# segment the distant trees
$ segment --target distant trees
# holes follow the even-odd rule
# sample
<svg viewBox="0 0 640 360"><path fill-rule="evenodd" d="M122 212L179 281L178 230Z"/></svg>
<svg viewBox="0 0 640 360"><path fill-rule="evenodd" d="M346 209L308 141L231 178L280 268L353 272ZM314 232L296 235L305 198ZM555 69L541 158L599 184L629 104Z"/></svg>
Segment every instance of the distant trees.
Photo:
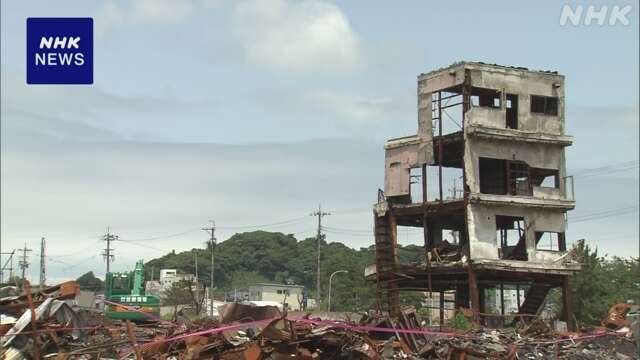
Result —
<svg viewBox="0 0 640 360"><path fill-rule="evenodd" d="M92 271L90 271L77 278L76 281L82 290L86 290L90 291L99 292L104 291L104 281L96 277Z"/></svg>
<svg viewBox="0 0 640 360"><path fill-rule="evenodd" d="M332 285L332 309L339 311L349 311L369 309L375 305L375 285L364 280L364 268L373 263L373 247L354 249L339 242L345 240L337 237L330 243L323 242L321 265L321 275L323 299L318 300L315 294L316 239L310 238L299 241L291 234L261 231L235 234L225 241L218 244L215 249L215 284L217 291L231 291L235 288L242 289L253 283L261 282L294 283L305 287L306 297L316 299L318 305L325 304L327 295L329 275L336 270L349 271L334 277ZM194 253L198 253L198 277L204 284L209 284L210 262L210 249L194 249L180 253L171 253L144 264L148 272L150 269L173 268L185 273L195 273L194 262ZM420 246L399 247L399 257L402 262L419 261L425 257Z"/></svg>
<svg viewBox="0 0 640 360"><path fill-rule="evenodd" d="M640 305L640 269L637 258L624 259L617 257L609 258L599 255L597 249L593 249L581 242L576 248L576 258L581 264L581 270L571 278L572 300L572 309L575 317L579 324L592 325L599 324L611 306L617 303L630 302ZM557 293L553 298L554 307L561 309L561 297Z"/></svg>
<svg viewBox="0 0 640 360"><path fill-rule="evenodd" d="M306 297L316 299L318 305L324 308L327 294L329 274L337 270L349 271L335 277L332 286L332 309L339 311L357 311L375 308L375 284L364 280L364 268L373 263L374 246L356 250L338 242L344 240L336 236L331 243L324 242L321 263L321 272L323 298L318 300L315 295L315 275L316 238L309 238L299 241L291 234L261 231L237 233L216 246L215 285L218 291L245 288L252 283L260 282L293 283L305 286ZM608 258L598 255L598 251L583 244L576 249L578 258L582 263L582 270L571 279L573 308L577 320L584 324L598 324L609 307L615 303L632 301L640 305L640 271L637 259ZM185 273L195 273L193 258L196 251L200 260L198 279L208 284L210 251L206 249L194 249L180 253L173 252L149 262L145 269L174 268ZM416 245L398 246L398 257L401 264L425 261L423 247ZM424 300L422 293L403 292L400 297L403 304L420 307ZM552 298L557 309L561 309L561 298L555 294Z"/></svg>

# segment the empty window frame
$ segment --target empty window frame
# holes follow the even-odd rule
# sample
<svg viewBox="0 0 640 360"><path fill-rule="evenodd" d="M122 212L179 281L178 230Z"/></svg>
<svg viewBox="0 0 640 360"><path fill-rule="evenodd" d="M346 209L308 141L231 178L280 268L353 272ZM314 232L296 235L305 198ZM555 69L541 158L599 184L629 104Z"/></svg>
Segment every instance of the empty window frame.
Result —
<svg viewBox="0 0 640 360"><path fill-rule="evenodd" d="M558 97L549 97L545 96L531 95L530 98L530 109L531 113L541 114L553 116L558 116Z"/></svg>
<svg viewBox="0 0 640 360"><path fill-rule="evenodd" d="M536 240L536 250L557 251L563 252L566 251L566 247L565 234L562 232L553 232L546 231L542 232L535 232Z"/></svg>
<svg viewBox="0 0 640 360"><path fill-rule="evenodd" d="M473 106L480 107L501 108L501 92L496 90L483 88L471 88L471 94L470 99Z"/></svg>
<svg viewBox="0 0 640 360"><path fill-rule="evenodd" d="M508 161L507 171L508 169L508 177L509 195L517 195L532 196L532 189L530 179L530 171L529 167L525 162L521 161L513 160L514 161Z"/></svg>
<svg viewBox="0 0 640 360"><path fill-rule="evenodd" d="M559 171L555 169L551 169L537 168L531 167L530 170L531 178L531 182L533 186L552 188L559 188L560 184Z"/></svg>
<svg viewBox="0 0 640 360"><path fill-rule="evenodd" d="M499 254L501 259L508 260L527 260L528 258L526 246L526 231L524 217L496 215L496 235L499 242Z"/></svg>
<svg viewBox="0 0 640 360"><path fill-rule="evenodd" d="M507 161L505 160L480 157L479 162L480 192L486 194L507 195L507 172L506 167Z"/></svg>
<svg viewBox="0 0 640 360"><path fill-rule="evenodd" d="M512 94L506 94L505 109L506 107L506 128L514 129L518 129L518 95Z"/></svg>
<svg viewBox="0 0 640 360"><path fill-rule="evenodd" d="M505 160L479 157L480 192L486 194L509 195L532 196L532 189L531 174L529 166L525 162L516 160Z"/></svg>

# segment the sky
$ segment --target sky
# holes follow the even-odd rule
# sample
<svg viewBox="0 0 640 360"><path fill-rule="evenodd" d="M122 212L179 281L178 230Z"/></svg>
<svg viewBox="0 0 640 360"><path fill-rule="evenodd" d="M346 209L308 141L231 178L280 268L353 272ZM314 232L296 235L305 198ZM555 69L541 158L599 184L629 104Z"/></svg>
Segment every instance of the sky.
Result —
<svg viewBox="0 0 640 360"><path fill-rule="evenodd" d="M208 236L201 228L215 221L218 242L238 232L261 229L295 234L298 239L315 236L317 218L310 216L320 205L332 214L323 218L328 239L356 248L372 245L372 204L377 201L377 189L383 187L384 140L417 132L416 75L462 60L478 61L558 71L566 76L566 133L575 137L567 152L567 172L575 175L576 209L569 213L568 244L582 238L609 256L638 256L639 47L637 1L589 2L598 8L631 5L628 25L560 25L562 6L576 2L553 1L520 3L505 1L465 2L386 1L201 0L17 1L1 1L1 252L25 246L32 249L28 274L36 280L41 237L45 237L49 281L74 278L89 270L104 275L102 235L108 231L120 237L115 244L114 270L130 269L138 258L149 260L170 251L202 247ZM26 17L94 17L94 84L89 86L26 85L25 36ZM400 229L400 244L421 243L419 232Z"/></svg>

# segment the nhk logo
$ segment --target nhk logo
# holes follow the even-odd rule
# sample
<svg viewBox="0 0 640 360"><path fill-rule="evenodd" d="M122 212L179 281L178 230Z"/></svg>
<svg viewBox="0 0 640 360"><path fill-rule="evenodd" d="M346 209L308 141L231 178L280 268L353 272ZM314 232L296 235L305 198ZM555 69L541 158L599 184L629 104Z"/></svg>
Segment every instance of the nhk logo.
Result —
<svg viewBox="0 0 640 360"><path fill-rule="evenodd" d="M27 84L93 84L93 20L89 18L27 18Z"/></svg>
<svg viewBox="0 0 640 360"><path fill-rule="evenodd" d="M79 52L75 53L45 52L35 53L36 65L66 65L68 66L72 64L72 59L74 65L80 66L84 65L84 54ZM42 36L39 48L42 49L73 49L79 49L78 43L81 38L79 37L70 38L62 37L64 38L55 37L57 38L50 37L46 38Z"/></svg>

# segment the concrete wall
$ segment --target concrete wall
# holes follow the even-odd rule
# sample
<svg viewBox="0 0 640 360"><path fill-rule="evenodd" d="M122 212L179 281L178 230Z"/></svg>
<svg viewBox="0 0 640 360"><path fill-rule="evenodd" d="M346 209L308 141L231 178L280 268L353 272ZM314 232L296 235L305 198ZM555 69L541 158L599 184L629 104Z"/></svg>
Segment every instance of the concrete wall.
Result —
<svg viewBox="0 0 640 360"><path fill-rule="evenodd" d="M501 109L490 109L484 108L486 112L490 112L489 118L496 127L505 128L505 113L506 94L513 94L518 95L518 130L530 132L546 133L560 135L564 133L564 77L560 75L527 71L519 71L512 69L476 66L470 65L471 87L487 88L502 91ZM553 97L558 97L558 116L530 113L530 95ZM470 122L476 121L480 122L486 117L471 117Z"/></svg>
<svg viewBox="0 0 640 360"><path fill-rule="evenodd" d="M431 130L431 93L462 84L465 76L465 71L469 71L472 87L497 90L501 92L501 107L496 109L492 108L477 108L483 115L471 118L471 124L481 124L499 128L506 128L505 116L506 94L518 95L518 115L519 131L553 134L560 135L564 133L564 76L555 74L478 64L468 63L455 66L418 77L418 115L419 129L423 129L426 141L430 140L427 133ZM553 97L558 97L558 116L530 113L530 95Z"/></svg>
<svg viewBox="0 0 640 360"><path fill-rule="evenodd" d="M418 144L405 144L397 147L385 149L385 187L384 189L386 196L397 196L410 195L410 172L411 168L416 166L418 153Z"/></svg>
<svg viewBox="0 0 640 360"><path fill-rule="evenodd" d="M297 311L301 310L298 299L302 299L303 287L297 286L278 285L276 284L271 285L267 284L262 284L258 285L253 285L249 287L249 297L250 301L270 301L277 302L282 304L286 302L290 310ZM278 291L282 291L287 290L290 294L278 294Z"/></svg>
<svg viewBox="0 0 640 360"><path fill-rule="evenodd" d="M565 232L565 218L562 210L534 208L524 206L500 205L468 204L467 214L469 237L470 259L499 259L498 250L500 246L497 234L496 221L496 215L523 217L526 231L526 242L529 261L545 262L557 259L562 253L551 251L536 251L535 246L535 231Z"/></svg>
<svg viewBox="0 0 640 360"><path fill-rule="evenodd" d="M475 193L480 193L479 172L479 158L483 157L507 160L517 160L524 161L531 167L559 170L560 179L566 175L565 162L564 146L540 143L529 143L472 137L465 134L466 145L464 158L465 166L465 173L470 192ZM538 192L533 194L545 198L551 196L550 194ZM561 182L560 192L564 193L563 182Z"/></svg>

